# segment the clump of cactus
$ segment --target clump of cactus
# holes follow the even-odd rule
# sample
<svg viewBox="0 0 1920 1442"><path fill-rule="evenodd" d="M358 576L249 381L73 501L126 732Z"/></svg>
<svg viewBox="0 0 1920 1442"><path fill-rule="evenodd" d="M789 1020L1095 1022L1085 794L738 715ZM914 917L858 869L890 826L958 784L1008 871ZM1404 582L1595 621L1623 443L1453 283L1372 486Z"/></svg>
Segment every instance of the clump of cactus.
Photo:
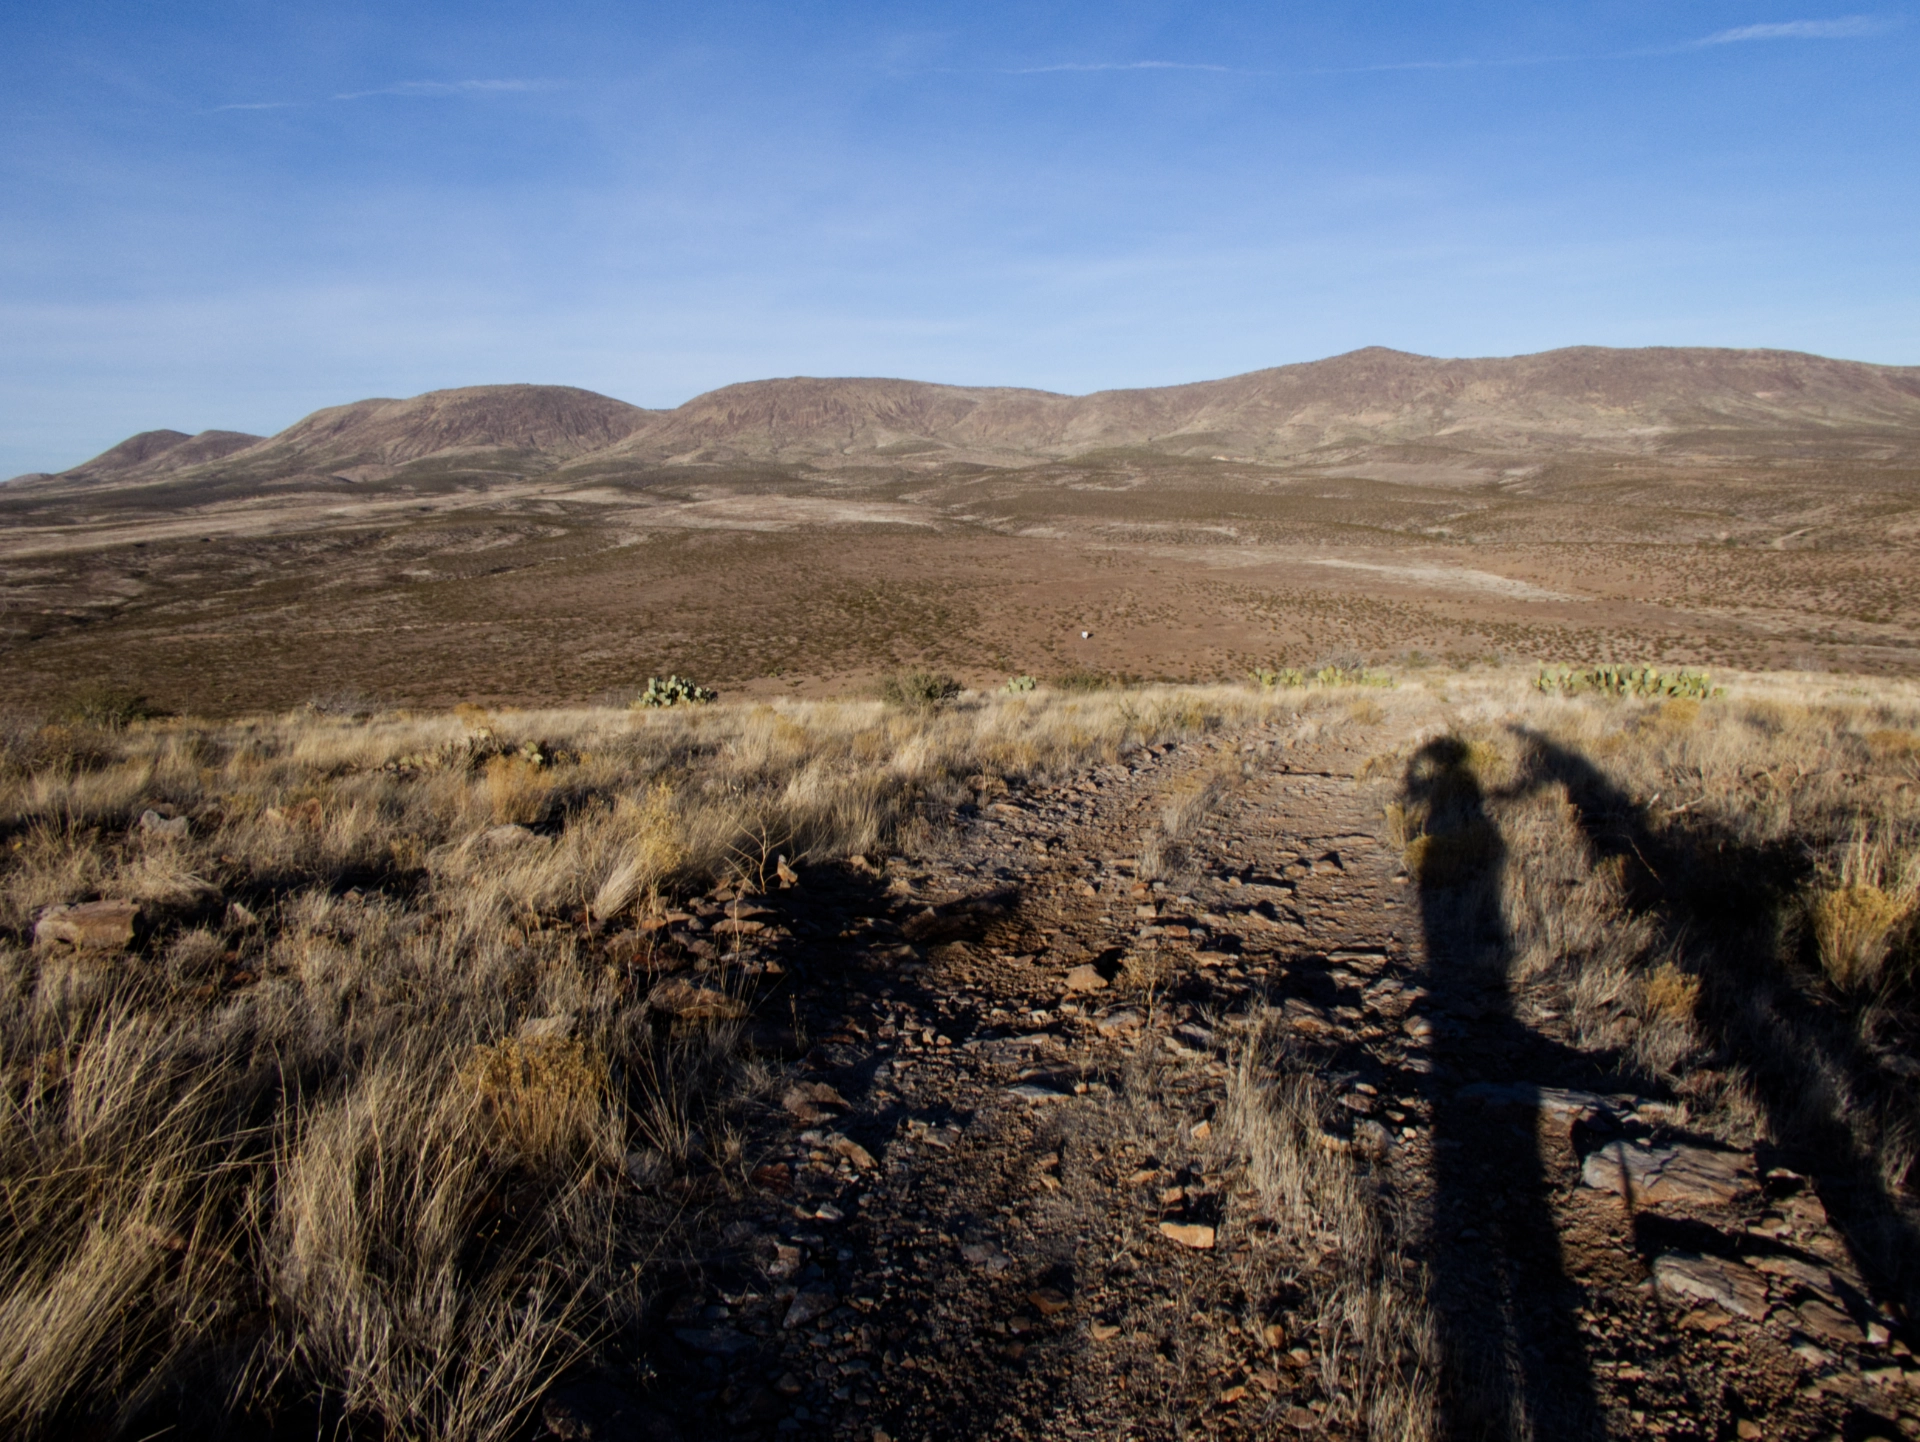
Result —
<svg viewBox="0 0 1920 1442"><path fill-rule="evenodd" d="M709 703L717 699L717 693L678 675L670 675L664 680L650 676L645 689L632 704L636 708L659 708L685 704L692 705Z"/></svg>
<svg viewBox="0 0 1920 1442"><path fill-rule="evenodd" d="M1013 694L1029 693L1036 689L1037 683L1033 676L1026 674L1010 677L1003 689L1006 693Z"/></svg>
<svg viewBox="0 0 1920 1442"><path fill-rule="evenodd" d="M1684 670L1668 673L1649 666L1600 665L1581 669L1563 667L1543 668L1534 684L1540 692L1572 695L1589 692L1615 696L1660 697L1707 700L1724 694L1724 688L1712 686L1707 673Z"/></svg>
<svg viewBox="0 0 1920 1442"><path fill-rule="evenodd" d="M1250 674L1252 679L1264 689L1291 689L1303 687L1307 684L1307 674L1298 668L1276 668L1255 667Z"/></svg>
<svg viewBox="0 0 1920 1442"><path fill-rule="evenodd" d="M1389 688L1395 685L1392 677L1386 673L1362 667L1349 668L1336 665L1328 665L1318 669L1313 678L1315 684L1328 687L1339 686L1359 686Z"/></svg>

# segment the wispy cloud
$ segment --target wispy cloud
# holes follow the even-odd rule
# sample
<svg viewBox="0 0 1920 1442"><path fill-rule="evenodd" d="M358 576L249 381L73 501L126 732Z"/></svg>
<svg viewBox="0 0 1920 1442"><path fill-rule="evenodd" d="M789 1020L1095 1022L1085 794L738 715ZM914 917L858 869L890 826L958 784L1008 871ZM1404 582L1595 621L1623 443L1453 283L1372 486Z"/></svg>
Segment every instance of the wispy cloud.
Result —
<svg viewBox="0 0 1920 1442"><path fill-rule="evenodd" d="M1060 73L1116 72L1131 71L1198 71L1220 73L1254 73L1219 64L1151 60L1128 62L1070 62L1010 69L1002 73L1017 75Z"/></svg>
<svg viewBox="0 0 1920 1442"><path fill-rule="evenodd" d="M433 98L452 98L493 94L527 92L554 88L557 82L531 79L469 79L456 81L404 81L372 89L336 94L333 100L346 101L387 96Z"/></svg>
<svg viewBox="0 0 1920 1442"><path fill-rule="evenodd" d="M1441 60L1421 60L1342 67L1323 67L1295 73L1306 75L1339 75L1410 71L1435 71L1486 68L1507 68L1559 64L1582 58L1574 56L1523 56L1499 58L1465 58Z"/></svg>
<svg viewBox="0 0 1920 1442"><path fill-rule="evenodd" d="M1698 47L1768 40L1820 39L1854 39L1882 33L1891 27L1888 22L1868 16L1851 16L1833 19L1762 23L1722 30L1692 43Z"/></svg>
<svg viewBox="0 0 1920 1442"><path fill-rule="evenodd" d="M405 97L443 99L532 92L560 88L563 82L544 79L505 78L501 79L470 79L455 81L410 80L370 89L338 93L326 98L333 102L349 102L380 97ZM212 107L212 111L265 111L308 106L317 102L308 99L226 103Z"/></svg>
<svg viewBox="0 0 1920 1442"><path fill-rule="evenodd" d="M1871 16L1856 15L1836 18L1760 23L1728 29L1678 44L1606 53L1416 60L1352 66L1270 70L1210 63L1151 60L1124 62L1066 62L1006 69L999 73L1014 75L1111 72L1193 71L1243 75L1330 75L1525 67L1641 58L1675 54L1715 46L1774 40L1840 40L1870 37L1894 29L1897 22Z"/></svg>

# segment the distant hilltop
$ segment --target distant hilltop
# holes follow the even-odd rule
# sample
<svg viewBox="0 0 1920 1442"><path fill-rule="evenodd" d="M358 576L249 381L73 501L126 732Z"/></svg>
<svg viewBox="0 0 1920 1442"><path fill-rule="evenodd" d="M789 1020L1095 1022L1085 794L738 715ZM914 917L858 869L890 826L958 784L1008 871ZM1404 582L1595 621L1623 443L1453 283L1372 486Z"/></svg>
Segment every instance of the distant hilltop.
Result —
<svg viewBox="0 0 1920 1442"><path fill-rule="evenodd" d="M1703 446L1722 454L1819 444L1890 457L1920 448L1920 367L1882 366L1777 350L1576 347L1514 358L1441 360L1373 346L1331 358L1192 384L1067 396L1038 390L860 378L786 378L727 385L670 410L649 410L578 388L519 384L440 390L404 400L370 399L318 411L271 438L227 431L143 432L69 471L14 479L30 489L151 486L188 478L264 483L306 477L373 481L424 465L483 477L762 461L820 466L957 462L1022 465L1117 449L1295 464L1386 446L1534 458L1567 452L1665 453Z"/></svg>

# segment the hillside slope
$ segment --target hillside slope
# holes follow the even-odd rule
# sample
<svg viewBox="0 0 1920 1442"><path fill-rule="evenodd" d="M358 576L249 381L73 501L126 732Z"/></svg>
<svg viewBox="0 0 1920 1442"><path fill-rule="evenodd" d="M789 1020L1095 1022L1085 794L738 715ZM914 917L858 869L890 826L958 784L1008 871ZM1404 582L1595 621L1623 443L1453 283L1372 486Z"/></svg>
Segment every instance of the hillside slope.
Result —
<svg viewBox="0 0 1920 1442"><path fill-rule="evenodd" d="M1920 367L1885 367L1781 351L1577 348L1513 358L1447 361L1380 348L1208 382L1069 397L1033 390L955 387L893 380L793 378L729 386L657 415L608 453L662 459L710 450L746 456L791 459L834 454L902 454L920 446L1058 458L1098 448L1147 446L1176 453L1226 449L1267 459L1298 458L1329 447L1439 442L1453 449L1550 450L1585 448L1640 450L1711 434L1756 440L1850 433L1905 447L1920 439Z"/></svg>
<svg viewBox="0 0 1920 1442"><path fill-rule="evenodd" d="M572 387L516 384L448 389L405 399L371 399L317 411L266 441L228 460L231 468L265 475L299 471L344 474L356 480L429 457L463 455L479 461L491 452L509 452L532 463L532 469L605 448L629 435L654 413L590 391Z"/></svg>

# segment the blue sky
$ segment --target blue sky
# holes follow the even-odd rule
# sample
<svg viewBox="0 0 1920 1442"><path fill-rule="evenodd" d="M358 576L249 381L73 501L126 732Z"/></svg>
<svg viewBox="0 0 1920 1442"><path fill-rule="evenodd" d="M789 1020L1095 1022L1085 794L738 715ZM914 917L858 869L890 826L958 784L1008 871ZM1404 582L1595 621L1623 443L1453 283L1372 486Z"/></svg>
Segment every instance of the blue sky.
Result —
<svg viewBox="0 0 1920 1442"><path fill-rule="evenodd" d="M1920 28L1906 11L1778 3L1066 3L502 4L72 3L7 7L0 26L0 473L67 466L145 427L279 429L321 404L464 384L521 380L573 384L661 407L730 381L787 374L863 374L1085 390L1201 379L1378 344L1443 355L1510 354L1578 343L1771 345L1892 363L1920 364Z"/></svg>

